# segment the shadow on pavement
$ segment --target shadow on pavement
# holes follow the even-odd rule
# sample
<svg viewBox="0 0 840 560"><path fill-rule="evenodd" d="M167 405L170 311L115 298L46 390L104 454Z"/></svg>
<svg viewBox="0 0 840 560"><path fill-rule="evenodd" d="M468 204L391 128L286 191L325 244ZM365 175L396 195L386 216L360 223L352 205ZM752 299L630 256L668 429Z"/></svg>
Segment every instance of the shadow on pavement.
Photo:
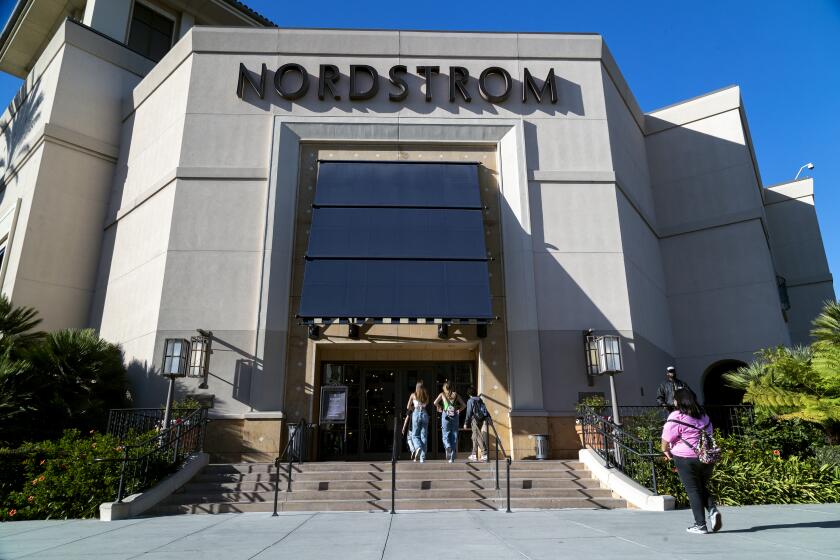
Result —
<svg viewBox="0 0 840 560"><path fill-rule="evenodd" d="M777 524L756 526L751 528L734 530L720 531L720 533L749 533L767 530L797 528L840 528L840 520L828 520L824 521L819 521L803 523Z"/></svg>

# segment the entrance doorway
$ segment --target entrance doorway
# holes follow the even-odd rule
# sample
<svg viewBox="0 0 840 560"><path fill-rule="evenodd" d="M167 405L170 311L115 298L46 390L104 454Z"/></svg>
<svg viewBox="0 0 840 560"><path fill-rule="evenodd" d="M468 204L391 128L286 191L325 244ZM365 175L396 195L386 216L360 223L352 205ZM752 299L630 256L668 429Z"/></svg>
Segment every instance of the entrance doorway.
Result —
<svg viewBox="0 0 840 560"><path fill-rule="evenodd" d="M348 387L347 425L328 424L319 426L318 460L382 460L391 459L394 416L396 412L404 413L408 399L418 381L422 379L432 401L440 392L447 378L466 402L467 388L475 382L473 362L354 363L322 363L321 380L322 386L343 385ZM444 457L440 431L440 418L431 402L427 409L430 419L429 425L427 459ZM461 432L459 438L459 452L469 451L471 446L470 438ZM407 440L403 436L400 440L402 457L408 457Z"/></svg>

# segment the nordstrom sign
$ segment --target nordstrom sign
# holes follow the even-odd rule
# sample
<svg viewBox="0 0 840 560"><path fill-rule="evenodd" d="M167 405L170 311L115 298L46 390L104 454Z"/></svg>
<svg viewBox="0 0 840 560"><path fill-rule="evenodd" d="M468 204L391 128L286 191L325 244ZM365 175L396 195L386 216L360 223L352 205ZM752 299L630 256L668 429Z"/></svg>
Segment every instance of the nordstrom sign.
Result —
<svg viewBox="0 0 840 560"><path fill-rule="evenodd" d="M376 69L368 65L350 65L346 80L337 66L330 64L320 64L317 80L313 79L302 65L288 62L277 69L270 80L271 87L281 98L292 101L300 99L306 95L313 81L316 82L318 99L341 100L345 94L350 101L363 101L375 98L380 93L380 76ZM471 77L467 69L460 66L450 66L448 70L449 102L463 101L470 102L475 91L473 83L477 82L478 94L489 103L501 103L508 99L514 91L514 82L509 72L501 67L493 66L484 69L476 79ZM433 102L432 85L434 81L448 79L440 74L440 66L416 66L416 74L410 74L406 65L395 65L389 69L387 83L388 99L393 102L403 102L409 96L410 90L408 78L419 78L424 85L425 102ZM531 96L539 104L546 100L553 104L557 103L558 97L553 68L549 70L544 80L537 80L528 69L524 68L517 94L524 104ZM262 64L259 74L250 71L240 62L237 89L237 96L244 100L247 95L255 95L264 100L269 81L269 73L266 65Z"/></svg>

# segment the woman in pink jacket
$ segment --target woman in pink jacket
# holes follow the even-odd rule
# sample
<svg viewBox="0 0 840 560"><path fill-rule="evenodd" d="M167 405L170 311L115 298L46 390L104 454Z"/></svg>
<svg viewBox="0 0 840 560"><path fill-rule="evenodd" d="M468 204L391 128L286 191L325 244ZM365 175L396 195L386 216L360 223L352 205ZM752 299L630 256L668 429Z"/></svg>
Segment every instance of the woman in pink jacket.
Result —
<svg viewBox="0 0 840 560"><path fill-rule="evenodd" d="M722 525L721 515L716 506L714 497L709 489L709 483L712 476L714 465L701 462L696 451L701 431L705 431L711 436L713 428L710 420L696 400L695 396L690 390L680 389L674 392L674 402L675 410L670 413L663 428L662 437L662 450L668 460L673 460L681 481L687 492L695 524L687 529L688 533L701 534L718 531ZM708 525L704 511L704 507L708 515Z"/></svg>

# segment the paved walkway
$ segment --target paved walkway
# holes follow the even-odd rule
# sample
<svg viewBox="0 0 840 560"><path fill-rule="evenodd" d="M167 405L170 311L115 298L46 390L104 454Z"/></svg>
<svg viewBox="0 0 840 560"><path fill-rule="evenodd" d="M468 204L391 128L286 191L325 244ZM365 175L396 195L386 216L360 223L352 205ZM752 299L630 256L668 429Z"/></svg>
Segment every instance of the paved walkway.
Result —
<svg viewBox="0 0 840 560"><path fill-rule="evenodd" d="M617 558L626 559L759 558L763 560L840 558L840 504L812 506L757 506L738 508L722 508L724 527L717 535L688 535L684 530L691 518L687 510L659 513L624 510L580 510L524 511L514 513L453 511L404 513L393 516L383 513L347 513L281 514L277 519L262 513L154 517L106 523L93 520L13 522L0 524L0 559L114 559L145 558L158 560L191 558L235 560L292 558L296 560L320 560L464 558L499 559Z"/></svg>

